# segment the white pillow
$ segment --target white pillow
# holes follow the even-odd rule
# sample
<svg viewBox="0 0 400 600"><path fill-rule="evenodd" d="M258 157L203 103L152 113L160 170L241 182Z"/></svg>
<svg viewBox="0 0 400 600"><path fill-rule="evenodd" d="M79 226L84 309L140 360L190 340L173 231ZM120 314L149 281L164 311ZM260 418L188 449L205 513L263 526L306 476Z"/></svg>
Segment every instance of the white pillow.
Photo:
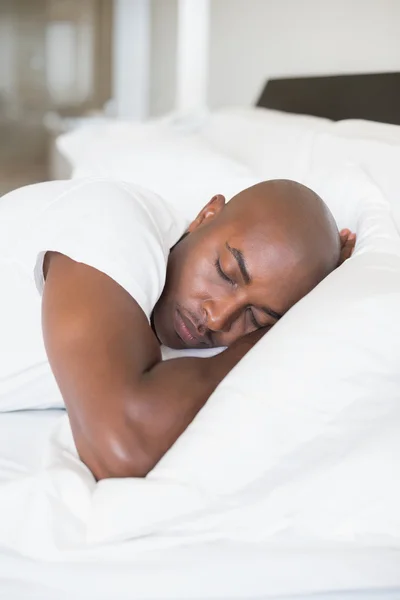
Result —
<svg viewBox="0 0 400 600"><path fill-rule="evenodd" d="M310 116L293 114L259 108L231 108L212 113L201 133L202 137L220 151L248 166L259 179L290 178L302 181L316 170L342 167L350 163L362 167L372 180L378 184L392 204L392 209L400 232L400 187L398 183L397 170L400 163L400 126L360 120L346 120L337 122Z"/></svg>
<svg viewBox="0 0 400 600"><path fill-rule="evenodd" d="M308 538L374 544L390 538L391 543L400 544L400 488L396 474L400 467L400 321L398 317L400 302L400 240L391 218L389 206L377 188L359 174L350 173L326 186L325 178L314 177L314 183L331 190L332 197L325 197L336 215L348 220L359 236L355 256L334 272L285 316L224 380L188 429L145 480L100 481L94 492L88 529L88 539L93 543L146 535L191 534L245 538L249 540L274 539L289 535L291 540Z"/></svg>
<svg viewBox="0 0 400 600"><path fill-rule="evenodd" d="M342 137L353 139L359 139L379 141L391 144L400 144L400 126L391 124L359 119L347 119L341 121L335 122L332 128L333 133Z"/></svg>
<svg viewBox="0 0 400 600"><path fill-rule="evenodd" d="M194 135L187 135L163 123L150 123L136 126L117 123L79 130L60 138L59 145L63 153L74 165L74 178L97 177L105 177L116 180L131 182L152 190L163 197L188 221L193 220L202 207L216 194L221 193L229 199L240 191L256 183L259 179L249 168L214 149L205 141Z"/></svg>
<svg viewBox="0 0 400 600"><path fill-rule="evenodd" d="M114 120L109 119L101 122L88 120L81 126L59 136L56 141L57 148L63 156L70 164L72 169L97 170L100 165L104 166L109 159L115 154L120 154L124 152L131 152L134 147L145 147L157 143L162 143L171 136L171 131L163 121L149 121L145 123Z"/></svg>
<svg viewBox="0 0 400 600"><path fill-rule="evenodd" d="M336 168L349 163L360 166L381 189L391 204L397 227L400 232L400 187L398 175L398 170L400 163L400 139L398 144L389 143L372 139L353 137L343 137L326 133L322 133L315 136L312 152L308 157L308 167L304 169L304 173L301 179L321 169Z"/></svg>
<svg viewBox="0 0 400 600"><path fill-rule="evenodd" d="M398 181L397 170L400 163L400 126L396 125L360 120L344 120L336 123L332 129L335 135L348 141L344 147L336 141L336 151L348 160L360 165L383 190L392 204L392 208L399 232L400 232L400 186Z"/></svg>
<svg viewBox="0 0 400 600"><path fill-rule="evenodd" d="M178 147L169 144L162 148L155 148L148 152L126 154L114 157L109 163L107 171L107 176L113 179L131 182L152 190L160 195L189 221L193 220L204 205L216 194L224 194L228 200L237 193L260 180L246 167L208 148L203 148L201 144L191 142Z"/></svg>
<svg viewBox="0 0 400 600"><path fill-rule="evenodd" d="M299 179L302 175L312 149L314 137L319 132L329 131L334 123L327 119L260 108L229 108L211 114L201 133L202 138L206 140L221 152L246 165L259 176L265 179L282 178Z"/></svg>

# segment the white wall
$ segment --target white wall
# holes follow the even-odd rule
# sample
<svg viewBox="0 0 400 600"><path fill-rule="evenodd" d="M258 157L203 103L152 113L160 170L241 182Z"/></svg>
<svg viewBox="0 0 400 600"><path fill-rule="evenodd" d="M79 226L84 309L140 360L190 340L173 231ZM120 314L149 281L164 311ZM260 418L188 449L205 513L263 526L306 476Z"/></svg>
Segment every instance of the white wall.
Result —
<svg viewBox="0 0 400 600"><path fill-rule="evenodd" d="M331 74L400 70L400 0L211 0L211 30L209 104L214 107L230 104L249 104L254 102L268 77L315 74Z"/></svg>
<svg viewBox="0 0 400 600"><path fill-rule="evenodd" d="M113 108L116 115L121 118L144 120L149 114L151 33L150 6L149 0L115 0L113 13Z"/></svg>
<svg viewBox="0 0 400 600"><path fill-rule="evenodd" d="M211 107L233 104L249 105L254 102L268 77L279 76L367 72L400 70L400 0L211 0L210 62L210 74L208 100ZM176 64L177 0L151 0L151 31L150 115L159 114L173 110L176 96Z"/></svg>
<svg viewBox="0 0 400 600"><path fill-rule="evenodd" d="M210 12L211 0L178 0L178 24L177 41L176 98L175 102L177 111L181 113L189 113L199 110L204 110L208 102L209 51L210 47L209 35L210 25Z"/></svg>
<svg viewBox="0 0 400 600"><path fill-rule="evenodd" d="M151 0L151 48L150 71L150 114L154 116L162 114L173 110L176 96L176 61L177 39L177 0Z"/></svg>

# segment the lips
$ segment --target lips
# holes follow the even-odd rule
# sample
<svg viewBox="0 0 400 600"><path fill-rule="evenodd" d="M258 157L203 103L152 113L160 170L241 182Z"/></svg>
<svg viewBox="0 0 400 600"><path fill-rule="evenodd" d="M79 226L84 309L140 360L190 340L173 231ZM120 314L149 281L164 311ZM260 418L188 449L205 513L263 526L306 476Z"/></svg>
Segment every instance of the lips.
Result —
<svg viewBox="0 0 400 600"><path fill-rule="evenodd" d="M175 314L174 323L174 327L177 334L185 346L194 347L201 343L199 338L195 331L195 327L188 317L182 313L178 308Z"/></svg>

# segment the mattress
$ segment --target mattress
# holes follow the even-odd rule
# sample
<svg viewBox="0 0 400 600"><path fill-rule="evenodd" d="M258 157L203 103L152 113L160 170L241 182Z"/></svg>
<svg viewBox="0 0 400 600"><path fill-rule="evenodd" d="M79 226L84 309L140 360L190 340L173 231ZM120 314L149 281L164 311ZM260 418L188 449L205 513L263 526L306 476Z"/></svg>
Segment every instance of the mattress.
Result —
<svg viewBox="0 0 400 600"><path fill-rule="evenodd" d="M160 547L137 553L135 541L93 549L77 558L73 554L55 562L35 561L0 547L0 597L8 600L31 597L46 600L60 600L64 598L131 599L250 599L269 598L324 599L400 599L400 552L393 549L361 549L351 551L336 547L273 547L261 544L203 540L191 545L181 544L177 538L175 546L164 550ZM63 410L29 411L0 414L0 486L4 485L22 472L39 470L48 442L48 438L58 421L63 418Z"/></svg>

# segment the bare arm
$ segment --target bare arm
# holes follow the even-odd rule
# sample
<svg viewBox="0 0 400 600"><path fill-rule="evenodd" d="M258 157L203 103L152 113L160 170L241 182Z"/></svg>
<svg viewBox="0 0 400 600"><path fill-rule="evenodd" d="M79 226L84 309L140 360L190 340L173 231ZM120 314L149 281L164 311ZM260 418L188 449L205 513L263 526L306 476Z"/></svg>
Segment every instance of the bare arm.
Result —
<svg viewBox="0 0 400 600"><path fill-rule="evenodd" d="M214 358L182 358L161 362L161 354L158 342L142 310L126 291L103 273L58 254L49 253L46 257L45 268L46 279L42 308L43 335L48 356L67 408L74 438L80 457L98 479L129 476L145 476L156 464L186 428L224 377L263 334L259 331L244 338Z"/></svg>

